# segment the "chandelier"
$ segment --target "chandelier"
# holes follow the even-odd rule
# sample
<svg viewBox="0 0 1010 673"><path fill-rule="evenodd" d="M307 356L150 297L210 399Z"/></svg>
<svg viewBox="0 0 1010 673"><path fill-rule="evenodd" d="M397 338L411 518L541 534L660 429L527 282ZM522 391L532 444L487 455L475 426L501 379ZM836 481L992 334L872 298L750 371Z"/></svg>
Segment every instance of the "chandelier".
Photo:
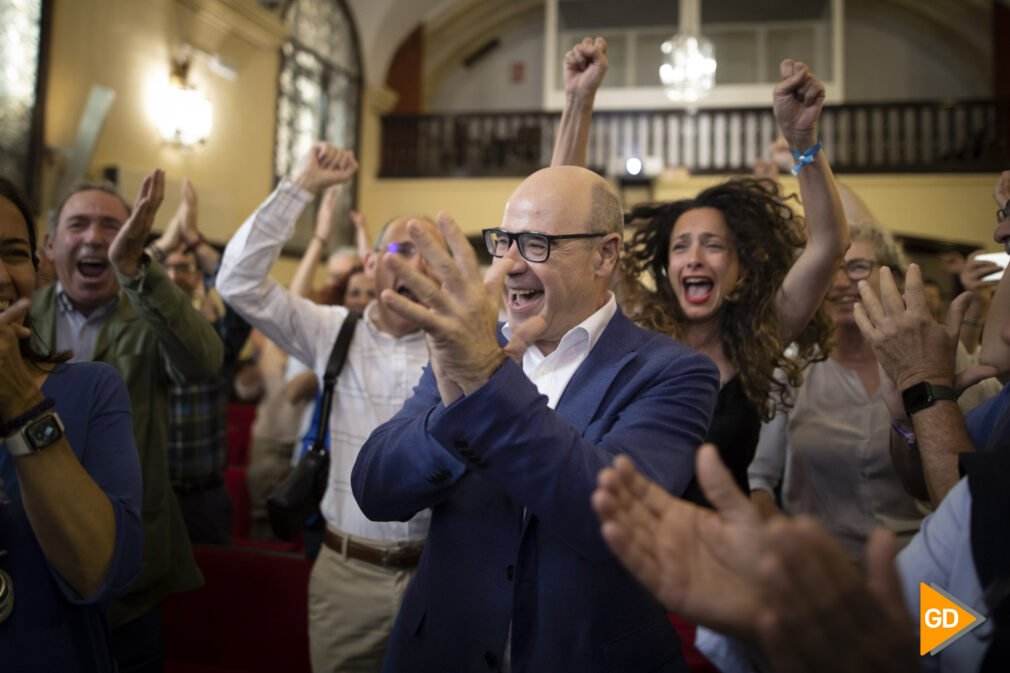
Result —
<svg viewBox="0 0 1010 673"><path fill-rule="evenodd" d="M659 72L667 97L674 102L693 103L706 96L715 85L716 60L714 47L712 41L700 35L700 0L682 0L679 32L661 45L662 61Z"/></svg>

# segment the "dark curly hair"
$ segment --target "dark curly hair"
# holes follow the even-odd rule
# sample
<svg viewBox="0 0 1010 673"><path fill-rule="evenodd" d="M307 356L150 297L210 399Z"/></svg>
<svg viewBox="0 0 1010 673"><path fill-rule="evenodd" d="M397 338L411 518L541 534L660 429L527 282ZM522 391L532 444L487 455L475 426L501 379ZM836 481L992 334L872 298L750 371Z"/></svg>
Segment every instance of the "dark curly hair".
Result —
<svg viewBox="0 0 1010 673"><path fill-rule="evenodd" d="M17 187L9 180L0 175L0 197L10 201L20 213L25 223L30 254L34 270L38 271L39 262L37 255L37 238L34 215L26 199ZM32 339L21 339L20 344L21 355L26 361L34 363L53 363L64 362L71 357L71 353L39 353L32 345L32 341L38 343L39 339L38 335L33 333ZM23 323L25 327L31 329L30 315L26 315Z"/></svg>
<svg viewBox="0 0 1010 673"><path fill-rule="evenodd" d="M667 277L668 257L674 225L686 211L705 207L714 208L723 215L739 260L740 274L737 284L725 296L722 312L721 338L724 352L737 371L743 391L763 419L770 420L776 404L789 407L788 391L802 382L802 370L811 362L826 358L832 325L822 306L796 341L797 352L784 355L789 344L783 342L775 303L785 277L806 241L804 222L786 202L797 199L795 195L784 195L776 181L742 177L705 189L694 198L665 203L638 205L624 216L627 225L638 227L622 260L622 275L632 318L642 326L678 338L682 336L685 317ZM776 368L785 375L777 378Z"/></svg>

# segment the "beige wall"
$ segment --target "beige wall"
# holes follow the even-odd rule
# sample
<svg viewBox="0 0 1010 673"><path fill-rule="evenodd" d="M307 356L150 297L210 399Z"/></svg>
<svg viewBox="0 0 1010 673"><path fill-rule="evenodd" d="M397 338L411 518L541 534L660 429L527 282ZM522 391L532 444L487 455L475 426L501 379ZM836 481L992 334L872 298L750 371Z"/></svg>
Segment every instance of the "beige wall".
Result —
<svg viewBox="0 0 1010 673"><path fill-rule="evenodd" d="M992 195L997 176L985 174L928 174L924 175L842 175L837 178L863 201L877 220L898 234L962 243L969 243L996 249L992 234L995 224L995 207ZM675 183L661 183L656 186L655 195L659 200L670 200L690 197L698 191L719 181L716 177L698 177ZM796 179L789 177L781 179L786 193L798 193Z"/></svg>
<svg viewBox="0 0 1010 673"><path fill-rule="evenodd" d="M238 65L238 77L232 82L211 73L203 59L195 60L189 79L205 93L214 106L214 126L207 144L188 153L162 144L150 113L149 92L154 84L168 80L171 51L182 42L194 16L178 0L63 0L54 3L50 66L45 123L45 145L67 149L74 145L78 124L92 84L113 88L117 95L93 156L92 169L96 172L108 164L121 167L123 191L132 199L143 176L157 166L167 171L168 191L157 228L164 225L178 201L178 183L185 177L193 181L199 193L206 237L215 241L225 241L244 216L253 209L271 189L276 90L279 59L276 48L257 47L232 33L219 43L219 50ZM53 184L59 166L50 162L46 183Z"/></svg>

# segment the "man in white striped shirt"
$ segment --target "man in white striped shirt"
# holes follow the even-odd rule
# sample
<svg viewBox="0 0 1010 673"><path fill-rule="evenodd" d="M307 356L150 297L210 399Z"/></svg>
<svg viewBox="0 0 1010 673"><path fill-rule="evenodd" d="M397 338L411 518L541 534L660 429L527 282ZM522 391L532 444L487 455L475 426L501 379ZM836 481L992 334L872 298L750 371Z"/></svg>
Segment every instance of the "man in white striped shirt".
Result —
<svg viewBox="0 0 1010 673"><path fill-rule="evenodd" d="M373 429L398 412L418 381L429 356L424 335L416 325L373 300L355 328L346 363L336 383L329 426L331 462L328 487L320 507L326 522L324 544L313 568L309 588L310 646L313 671L378 671L402 596L414 572L428 528L429 511L423 511L407 521L372 522L362 513L351 492L349 478L359 450ZM342 306L322 306L294 295L267 276L305 206L328 186L349 180L358 168L353 154L325 143L317 143L288 180L283 180L272 194L242 226L228 244L217 279L217 289L227 303L293 357L311 366L321 379L340 328L349 311ZM386 224L375 248L365 259L365 272L375 279L378 292L386 288L412 297L389 262L396 256L426 274L429 270L407 234L407 217ZM439 236L432 222L421 222Z"/></svg>

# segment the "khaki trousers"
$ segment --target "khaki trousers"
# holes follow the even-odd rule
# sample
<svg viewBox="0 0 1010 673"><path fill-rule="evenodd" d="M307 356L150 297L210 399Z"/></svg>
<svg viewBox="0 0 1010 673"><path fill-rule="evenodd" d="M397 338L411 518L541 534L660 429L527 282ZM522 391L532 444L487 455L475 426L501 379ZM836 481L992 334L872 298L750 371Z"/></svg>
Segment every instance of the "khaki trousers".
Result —
<svg viewBox="0 0 1010 673"><path fill-rule="evenodd" d="M309 587L309 627L310 655L313 673L376 673L380 671L389 637L407 586L417 568L386 568L347 557L323 545L311 571ZM380 548L395 548L398 544L357 537L356 541Z"/></svg>

